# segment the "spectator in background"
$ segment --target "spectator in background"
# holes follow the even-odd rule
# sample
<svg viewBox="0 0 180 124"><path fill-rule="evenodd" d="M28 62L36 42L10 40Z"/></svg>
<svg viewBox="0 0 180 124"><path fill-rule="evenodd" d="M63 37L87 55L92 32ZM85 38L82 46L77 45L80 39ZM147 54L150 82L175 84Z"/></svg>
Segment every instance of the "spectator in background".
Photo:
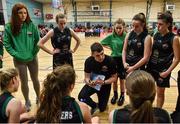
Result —
<svg viewBox="0 0 180 124"><path fill-rule="evenodd" d="M177 26L174 25L172 28L172 32L176 35L177 35Z"/></svg>
<svg viewBox="0 0 180 124"><path fill-rule="evenodd" d="M50 29L54 29L54 25L52 24L50 24Z"/></svg>
<svg viewBox="0 0 180 124"><path fill-rule="evenodd" d="M177 30L177 34L180 38L180 28L178 29Z"/></svg>

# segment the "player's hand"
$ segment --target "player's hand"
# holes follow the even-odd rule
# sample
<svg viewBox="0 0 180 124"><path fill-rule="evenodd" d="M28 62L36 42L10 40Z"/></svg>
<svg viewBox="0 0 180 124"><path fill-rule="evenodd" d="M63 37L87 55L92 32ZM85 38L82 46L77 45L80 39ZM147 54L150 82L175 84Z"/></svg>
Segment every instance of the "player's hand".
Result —
<svg viewBox="0 0 180 124"><path fill-rule="evenodd" d="M134 70L135 69L131 66L129 66L126 72L129 73L133 72Z"/></svg>
<svg viewBox="0 0 180 124"><path fill-rule="evenodd" d="M60 53L60 49L57 48L52 51L52 55L57 54L55 53Z"/></svg>
<svg viewBox="0 0 180 124"><path fill-rule="evenodd" d="M103 85L104 84L104 80L98 79L94 82L97 84Z"/></svg>
<svg viewBox="0 0 180 124"><path fill-rule="evenodd" d="M169 75L166 71L165 72L161 72L159 75L161 76L159 77L165 78Z"/></svg>
<svg viewBox="0 0 180 124"><path fill-rule="evenodd" d="M95 82L90 80L84 80L84 82L88 85L92 87L93 86L95 86Z"/></svg>
<svg viewBox="0 0 180 124"><path fill-rule="evenodd" d="M73 50L69 50L70 53L75 53L75 51Z"/></svg>
<svg viewBox="0 0 180 124"><path fill-rule="evenodd" d="M92 87L96 85L96 82L95 81L91 81L90 79L89 86L93 86Z"/></svg>
<svg viewBox="0 0 180 124"><path fill-rule="evenodd" d="M126 63L125 62L124 67L127 71L129 67L129 65L130 64Z"/></svg>

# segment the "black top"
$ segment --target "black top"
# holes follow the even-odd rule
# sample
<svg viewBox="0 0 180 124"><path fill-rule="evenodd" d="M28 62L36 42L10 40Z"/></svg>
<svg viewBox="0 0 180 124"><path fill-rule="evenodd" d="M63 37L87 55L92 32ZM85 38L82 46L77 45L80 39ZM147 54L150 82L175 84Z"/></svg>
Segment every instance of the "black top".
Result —
<svg viewBox="0 0 180 124"><path fill-rule="evenodd" d="M65 96L67 97L64 97L62 101L63 101L62 107L61 118L61 122L64 123L82 123L83 121L83 116L80 108L79 105L75 100L75 99L69 96Z"/></svg>
<svg viewBox="0 0 180 124"><path fill-rule="evenodd" d="M119 109L114 111L113 119L113 123L130 123L130 116L131 112L130 109L129 109L125 107L126 108ZM171 123L171 120L169 115L167 111L160 108L153 108L153 112L155 119L157 123Z"/></svg>
<svg viewBox="0 0 180 124"><path fill-rule="evenodd" d="M53 37L51 39L51 43L54 49L55 48L59 48L61 53L66 52L68 52L70 49L71 43L71 39L72 35L71 37L71 32L69 28L67 27L64 28L63 32L60 31L58 27L57 27L53 29L54 33Z"/></svg>
<svg viewBox="0 0 180 124"><path fill-rule="evenodd" d="M138 35L133 31L131 31L128 38L127 52L126 57L126 62L131 66L135 65L139 60L143 58L144 52L144 45L145 39L148 34L148 33L149 32L145 31Z"/></svg>
<svg viewBox="0 0 180 124"><path fill-rule="evenodd" d="M8 92L4 92L4 93L0 95L0 123L8 123L8 117L6 115L6 109L7 105L12 98L15 98L11 95L12 94Z"/></svg>
<svg viewBox="0 0 180 124"><path fill-rule="evenodd" d="M171 32L167 33L167 34L163 36L160 33L156 33L154 36L154 41L152 50L152 54L149 61L149 65L151 66L151 69L156 69L154 70L162 71L168 69L172 63L174 55L173 50L172 43L173 45L173 40L175 35Z"/></svg>
<svg viewBox="0 0 180 124"><path fill-rule="evenodd" d="M113 59L109 56L105 55L105 57L103 61L102 62L98 62L94 59L95 58L91 56L86 59L85 64L84 71L87 73L93 73L100 74L105 76L105 79L107 79L111 77L111 75L116 73L116 65Z"/></svg>

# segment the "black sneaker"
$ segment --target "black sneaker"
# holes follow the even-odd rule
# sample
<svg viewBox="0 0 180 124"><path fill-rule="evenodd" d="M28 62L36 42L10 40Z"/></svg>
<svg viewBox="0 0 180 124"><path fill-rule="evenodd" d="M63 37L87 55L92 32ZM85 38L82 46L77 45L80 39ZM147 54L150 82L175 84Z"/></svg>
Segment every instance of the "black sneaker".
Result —
<svg viewBox="0 0 180 124"><path fill-rule="evenodd" d="M114 95L111 100L111 104L115 104L117 100L117 97Z"/></svg>
<svg viewBox="0 0 180 124"><path fill-rule="evenodd" d="M180 112L176 111L174 111L174 112L170 114L171 118L173 123L180 123L180 118L179 120L180 114Z"/></svg>
<svg viewBox="0 0 180 124"><path fill-rule="evenodd" d="M29 99L28 101L25 102L26 111L29 112L31 107L31 103Z"/></svg>
<svg viewBox="0 0 180 124"><path fill-rule="evenodd" d="M117 103L119 105L117 106L122 106L124 102L125 101L124 96L120 96L120 97Z"/></svg>
<svg viewBox="0 0 180 124"><path fill-rule="evenodd" d="M92 108L91 111L91 115L93 115L98 109L98 107L94 107L96 108Z"/></svg>
<svg viewBox="0 0 180 124"><path fill-rule="evenodd" d="M174 112L170 114L171 118L172 118L179 112L175 111Z"/></svg>

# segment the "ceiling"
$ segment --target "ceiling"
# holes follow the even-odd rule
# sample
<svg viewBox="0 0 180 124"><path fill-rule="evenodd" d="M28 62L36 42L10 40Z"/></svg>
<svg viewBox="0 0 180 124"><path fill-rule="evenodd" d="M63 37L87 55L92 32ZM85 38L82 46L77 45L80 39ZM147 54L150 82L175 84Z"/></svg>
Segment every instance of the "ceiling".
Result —
<svg viewBox="0 0 180 124"><path fill-rule="evenodd" d="M102 1L106 2L110 0L75 0L73 1L82 2L104 2ZM33 0L41 3L51 3L53 1L51 0ZM111 0L115 2L116 1L127 1L125 0ZM127 0L130 1L144 1L142 0ZM64 2L68 1L68 2L72 0L61 0Z"/></svg>
<svg viewBox="0 0 180 124"><path fill-rule="evenodd" d="M35 1L42 3L51 3L53 1L51 0L32 0Z"/></svg>

